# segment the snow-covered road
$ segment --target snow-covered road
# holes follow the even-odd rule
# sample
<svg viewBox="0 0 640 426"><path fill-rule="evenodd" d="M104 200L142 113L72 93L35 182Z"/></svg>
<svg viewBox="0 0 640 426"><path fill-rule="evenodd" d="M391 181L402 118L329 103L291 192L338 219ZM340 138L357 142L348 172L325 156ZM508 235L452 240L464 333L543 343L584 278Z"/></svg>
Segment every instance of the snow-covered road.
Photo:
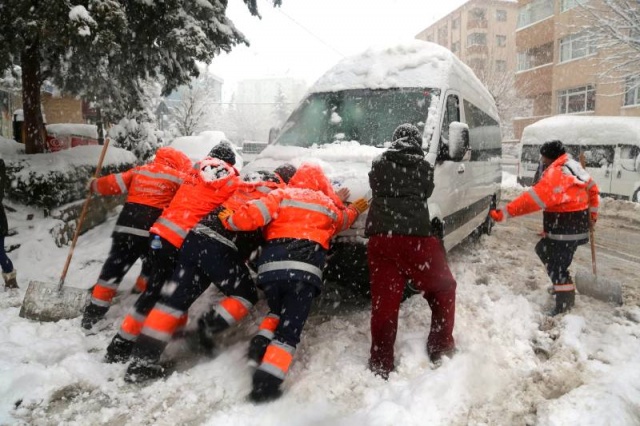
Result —
<svg viewBox="0 0 640 426"><path fill-rule="evenodd" d="M418 295L403 303L396 349L396 370L386 383L365 369L369 350L368 307L342 305L330 311L317 310L310 319L287 381L285 395L274 403L256 406L244 400L250 388L250 371L244 360L247 338L255 329L260 316L257 312L238 329L224 336L220 355L214 359L186 359L170 377L141 386L123 382L124 366L102 363L103 352L133 297L124 295L109 314L109 328L88 337L80 331L79 319L41 324L17 317L28 281L35 279L56 281L68 251L56 247L47 231L51 220L39 217L27 222L28 209L20 206L8 218L19 234L8 238L6 245L22 244L10 254L19 271L20 291L0 293L0 424L69 425L211 424L216 425L512 425L640 425L640 308L638 304L638 253L640 205L606 199L597 229L603 247L599 256L599 271L625 283L625 305L619 308L578 295L576 308L569 314L552 319L543 314L552 304L546 291L549 282L533 250L540 221L521 217L496 226L493 234L455 248L450 254L450 262L459 286L455 335L460 352L435 370L429 363L424 348L430 317L429 305ZM80 237L67 283L79 287L91 287L109 247L113 219ZM590 268L589 248L581 247L573 266ZM178 340L167 351L175 357L185 352ZM211 292L193 308L201 310L216 292ZM124 288L132 286L137 268L125 279ZM511 198L519 191L507 188L504 198ZM627 257L613 257L616 251L627 250Z"/></svg>

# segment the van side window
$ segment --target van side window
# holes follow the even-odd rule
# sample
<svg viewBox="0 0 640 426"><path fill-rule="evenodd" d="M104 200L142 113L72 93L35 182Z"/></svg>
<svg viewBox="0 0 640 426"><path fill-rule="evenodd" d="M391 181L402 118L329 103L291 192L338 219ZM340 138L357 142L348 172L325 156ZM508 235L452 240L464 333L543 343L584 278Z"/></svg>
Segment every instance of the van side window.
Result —
<svg viewBox="0 0 640 426"><path fill-rule="evenodd" d="M448 148L449 134L449 130L451 122L460 122L460 116L459 101L457 95L450 95L447 97L441 132L441 137L440 152L438 156L439 161L449 160Z"/></svg>
<svg viewBox="0 0 640 426"><path fill-rule="evenodd" d="M621 148L620 153L620 159L623 160L635 160L640 153L640 148L639 146L631 145L621 145L620 148Z"/></svg>
<svg viewBox="0 0 640 426"><path fill-rule="evenodd" d="M615 150L613 146L609 146L597 145L594 146L590 145L584 150L585 162L586 167L600 168L601 167L607 167L613 163L614 154Z"/></svg>
<svg viewBox="0 0 640 426"><path fill-rule="evenodd" d="M500 126L497 120L481 109L465 99L463 103L465 115L465 120L469 128L469 143L471 150L471 161L485 161L490 158L501 157L502 150Z"/></svg>

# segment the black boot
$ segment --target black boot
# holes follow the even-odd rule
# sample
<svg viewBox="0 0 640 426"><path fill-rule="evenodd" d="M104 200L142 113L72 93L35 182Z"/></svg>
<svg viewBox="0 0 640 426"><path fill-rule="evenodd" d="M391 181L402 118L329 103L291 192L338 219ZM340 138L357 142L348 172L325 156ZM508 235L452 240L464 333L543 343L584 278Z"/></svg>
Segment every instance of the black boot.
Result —
<svg viewBox="0 0 640 426"><path fill-rule="evenodd" d="M219 315L216 311L210 311L198 319L198 334L200 349L200 351L206 355L213 356L216 348L215 341L215 335L228 328L229 326L226 320Z"/></svg>
<svg viewBox="0 0 640 426"><path fill-rule="evenodd" d="M153 362L138 358L134 358L127 370L125 374L124 380L129 383L139 383L163 377L167 374L165 367L159 364L153 363Z"/></svg>
<svg viewBox="0 0 640 426"><path fill-rule="evenodd" d="M90 302L86 307L84 311L83 317L81 321L81 325L84 329L89 330L99 321L103 318L107 312L109 308L107 307L101 307L96 305Z"/></svg>
<svg viewBox="0 0 640 426"><path fill-rule="evenodd" d="M249 344L248 355L249 364L254 367L257 367L261 363L267 348L271 341L271 340L264 336L260 335L255 335L252 339Z"/></svg>
<svg viewBox="0 0 640 426"><path fill-rule="evenodd" d="M567 312L574 306L575 302L575 291L565 291L561 292L556 292L555 295L556 306L551 313L551 317L556 315Z"/></svg>
<svg viewBox="0 0 640 426"><path fill-rule="evenodd" d="M282 391L280 389L280 384L284 381L261 370L256 370L253 377L253 389L249 396L249 399L254 402L259 403L271 401L277 399L282 395Z"/></svg>
<svg viewBox="0 0 640 426"><path fill-rule="evenodd" d="M116 335L111 342L107 348L105 358L105 362L110 363L122 363L127 362L131 355L134 346L134 342L129 340L124 339L118 335Z"/></svg>

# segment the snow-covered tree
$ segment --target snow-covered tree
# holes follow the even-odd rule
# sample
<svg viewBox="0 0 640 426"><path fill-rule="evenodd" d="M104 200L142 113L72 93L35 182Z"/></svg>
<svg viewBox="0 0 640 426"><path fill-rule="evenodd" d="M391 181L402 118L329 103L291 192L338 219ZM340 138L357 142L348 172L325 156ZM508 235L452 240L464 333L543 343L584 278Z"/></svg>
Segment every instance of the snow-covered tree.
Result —
<svg viewBox="0 0 640 426"><path fill-rule="evenodd" d="M217 101L215 94L216 92L216 80L205 74L201 77L191 82L189 85L179 89L180 101L171 105L171 119L173 126L174 133L178 136L187 136L195 134L210 127L215 120L214 113L217 109L213 107L220 105L214 105Z"/></svg>
<svg viewBox="0 0 640 426"><path fill-rule="evenodd" d="M17 65L21 67L23 103L26 132L26 153L35 153L44 151L44 129L41 107L40 91L43 81L49 80L63 91L97 103L107 115L139 108L143 94L141 81L162 77L164 84L163 93L167 94L199 74L196 61L208 63L222 51L229 52L236 44L249 43L226 16L227 0L165 0L159 3L140 0L77 0L72 3L67 0L3 0L0 4L0 73ZM252 14L258 16L257 0L243 0ZM282 0L271 0L276 7Z"/></svg>
<svg viewBox="0 0 640 426"><path fill-rule="evenodd" d="M602 77L615 78L624 78L630 76L640 76L640 3L636 0L576 0L576 11L579 18L577 25L580 25L581 29L589 32L592 37L591 41L599 51L605 51L607 56L607 63L610 65Z"/></svg>
<svg viewBox="0 0 640 426"><path fill-rule="evenodd" d="M278 90L274 102L274 113L275 122L279 125L283 124L288 117L291 111L291 109L286 96L281 86L278 86Z"/></svg>

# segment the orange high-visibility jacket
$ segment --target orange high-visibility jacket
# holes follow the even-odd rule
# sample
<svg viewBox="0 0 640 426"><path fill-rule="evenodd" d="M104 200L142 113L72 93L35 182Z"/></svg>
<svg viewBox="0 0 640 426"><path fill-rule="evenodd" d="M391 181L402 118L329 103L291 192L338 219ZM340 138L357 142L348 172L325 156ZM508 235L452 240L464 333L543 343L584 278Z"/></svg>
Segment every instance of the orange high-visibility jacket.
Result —
<svg viewBox="0 0 640 426"><path fill-rule="evenodd" d="M359 214L353 207L345 207L335 194L328 180L318 165L303 164L291 179L287 188L278 189L269 193L266 197L246 204L226 220L224 224L228 229L235 230L249 231L265 226L264 233L267 240L282 238L307 239L318 243L328 250L330 240L334 234L350 227Z"/></svg>
<svg viewBox="0 0 640 426"><path fill-rule="evenodd" d="M518 216L544 209L544 228L548 238L562 240L581 240L588 238L589 212L597 212L599 204L599 190L596 184L587 172L574 160L567 153L556 159L544 172L539 182L526 192L505 206L505 217Z"/></svg>
<svg viewBox="0 0 640 426"><path fill-rule="evenodd" d="M141 204L162 209L168 206L176 192L185 179L185 175L192 166L191 162L185 154L171 147L160 147L153 162L134 168L122 173L112 174L99 178L92 182L93 191L101 195L110 195L127 194L126 202Z"/></svg>
<svg viewBox="0 0 640 426"><path fill-rule="evenodd" d="M177 248L181 247L183 241L189 231L208 213L223 203L236 189L238 182L238 176L235 168L223 161L215 158L208 158L200 162L200 172L193 179L186 182L179 188L170 204L150 229L152 233L159 235L170 242Z"/></svg>

